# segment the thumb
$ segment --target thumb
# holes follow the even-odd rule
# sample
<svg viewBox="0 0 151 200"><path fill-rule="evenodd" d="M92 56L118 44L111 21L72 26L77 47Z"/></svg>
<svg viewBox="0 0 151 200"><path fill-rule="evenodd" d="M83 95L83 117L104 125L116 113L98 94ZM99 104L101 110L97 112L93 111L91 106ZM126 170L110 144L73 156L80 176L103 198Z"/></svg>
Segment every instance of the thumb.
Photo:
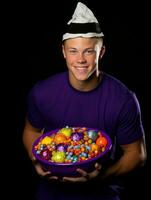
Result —
<svg viewBox="0 0 151 200"><path fill-rule="evenodd" d="M96 170L100 171L102 167L102 165L98 163L95 163L95 166Z"/></svg>

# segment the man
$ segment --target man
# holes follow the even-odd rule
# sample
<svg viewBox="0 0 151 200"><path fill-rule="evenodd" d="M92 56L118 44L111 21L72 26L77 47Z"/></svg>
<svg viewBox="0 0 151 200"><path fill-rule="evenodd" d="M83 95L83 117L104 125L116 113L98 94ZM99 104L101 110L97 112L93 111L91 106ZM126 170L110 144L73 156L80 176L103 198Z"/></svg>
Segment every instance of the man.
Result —
<svg viewBox="0 0 151 200"><path fill-rule="evenodd" d="M79 2L72 17L67 26L67 31L63 36L62 52L67 64L68 71L53 76L36 84L31 91L28 98L28 104L27 117L23 135L23 141L28 154L34 165L37 172L40 176L44 177L37 193L37 199L91 199L114 200L118 200L120 195L121 187L118 178L130 172L144 164L146 157L144 134L143 126L141 122L140 109L138 101L134 93L128 89L125 85L115 78L99 70L98 62L103 56L105 52L105 47L103 44L103 35L98 22L91 10L86 6ZM63 177L61 180L50 172L44 171L42 167L35 159L32 154L32 147L33 143L43 132L67 126L75 127L78 126L85 127L93 127L105 131L111 137L113 146L111 156L108 162L103 165L96 163L93 171L89 173L81 169L77 169L81 177Z"/></svg>

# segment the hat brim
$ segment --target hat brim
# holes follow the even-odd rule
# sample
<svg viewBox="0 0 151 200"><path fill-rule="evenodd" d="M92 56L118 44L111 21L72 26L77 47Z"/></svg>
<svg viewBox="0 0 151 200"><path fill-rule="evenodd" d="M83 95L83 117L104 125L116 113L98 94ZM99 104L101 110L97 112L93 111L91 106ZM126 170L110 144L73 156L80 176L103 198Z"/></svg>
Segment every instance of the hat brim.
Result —
<svg viewBox="0 0 151 200"><path fill-rule="evenodd" d="M89 32L91 33L82 33L74 34L76 33L73 34L69 33L65 33L63 36L62 41L69 39L80 37L88 38L97 37L102 37L105 35L101 32L102 33L93 33Z"/></svg>

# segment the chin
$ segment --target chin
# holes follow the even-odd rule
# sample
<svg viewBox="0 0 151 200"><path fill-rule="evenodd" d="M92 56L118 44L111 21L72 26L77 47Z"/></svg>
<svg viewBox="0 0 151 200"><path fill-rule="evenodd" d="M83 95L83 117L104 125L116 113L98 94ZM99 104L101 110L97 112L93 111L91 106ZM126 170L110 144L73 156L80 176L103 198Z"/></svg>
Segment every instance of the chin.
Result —
<svg viewBox="0 0 151 200"><path fill-rule="evenodd" d="M75 76L78 81L84 81L88 80L89 77L87 76Z"/></svg>
<svg viewBox="0 0 151 200"><path fill-rule="evenodd" d="M96 77L96 73L90 73L92 74L80 75L75 75L74 77L79 81L85 81L94 79Z"/></svg>
<svg viewBox="0 0 151 200"><path fill-rule="evenodd" d="M72 71L71 72L70 70L69 75L71 79L75 79L77 81L86 81L90 79L91 76L92 78L92 73L87 73L89 72L85 73L76 73Z"/></svg>

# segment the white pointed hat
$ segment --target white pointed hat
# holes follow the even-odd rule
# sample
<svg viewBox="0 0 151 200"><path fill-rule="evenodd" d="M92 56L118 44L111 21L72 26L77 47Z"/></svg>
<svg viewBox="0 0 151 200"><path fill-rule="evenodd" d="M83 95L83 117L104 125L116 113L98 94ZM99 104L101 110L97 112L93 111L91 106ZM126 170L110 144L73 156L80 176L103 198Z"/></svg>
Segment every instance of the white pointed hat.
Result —
<svg viewBox="0 0 151 200"><path fill-rule="evenodd" d="M80 2L78 2L78 3L75 10L71 20L67 23L67 28L66 32L63 36L62 40L64 40L79 37L102 37L104 36L103 32L102 32L99 24L97 19L96 18L93 13L87 6Z"/></svg>

